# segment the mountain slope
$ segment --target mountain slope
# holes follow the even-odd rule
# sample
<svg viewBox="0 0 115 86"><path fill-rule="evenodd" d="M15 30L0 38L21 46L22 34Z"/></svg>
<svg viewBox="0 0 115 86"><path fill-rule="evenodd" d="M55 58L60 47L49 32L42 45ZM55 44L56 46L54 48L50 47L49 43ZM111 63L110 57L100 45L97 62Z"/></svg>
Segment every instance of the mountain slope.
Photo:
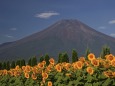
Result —
<svg viewBox="0 0 115 86"><path fill-rule="evenodd" d="M102 46L106 44L110 46L112 50L111 50L114 54L115 50L115 45L114 47L115 42L115 38L110 37L95 30L88 26L77 20L61 20L57 22L44 30L36 33L30 36L26 37L22 39L11 43L2 47L0 47L0 59L3 60L7 60L10 58L11 60L21 58L28 58L31 56L37 55L39 56L47 53L52 56L57 56L59 52L63 52L66 51L70 54L73 48L77 50L79 55L83 55L87 47L89 47L93 53L99 54Z"/></svg>

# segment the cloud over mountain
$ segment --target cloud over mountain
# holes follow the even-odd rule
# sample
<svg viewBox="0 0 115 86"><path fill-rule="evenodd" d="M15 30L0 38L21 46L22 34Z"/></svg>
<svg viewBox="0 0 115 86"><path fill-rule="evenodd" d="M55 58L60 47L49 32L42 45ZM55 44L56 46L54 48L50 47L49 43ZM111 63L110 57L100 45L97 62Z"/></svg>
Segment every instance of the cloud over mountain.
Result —
<svg viewBox="0 0 115 86"><path fill-rule="evenodd" d="M40 13L35 15L35 17L46 19L51 18L49 17L60 15L59 13L52 11L48 11L50 12L46 12Z"/></svg>

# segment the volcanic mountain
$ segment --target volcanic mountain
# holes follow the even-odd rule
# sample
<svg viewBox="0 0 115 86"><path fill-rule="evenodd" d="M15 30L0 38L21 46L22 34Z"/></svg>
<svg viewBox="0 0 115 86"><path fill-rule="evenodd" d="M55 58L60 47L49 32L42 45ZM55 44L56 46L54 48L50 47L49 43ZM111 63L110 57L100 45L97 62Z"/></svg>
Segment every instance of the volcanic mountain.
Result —
<svg viewBox="0 0 115 86"><path fill-rule="evenodd" d="M87 25L77 20L60 20L47 28L41 31L29 36L17 41L3 44L4 45L0 45L0 58L2 61L5 60L15 60L20 58L24 58L27 59L31 57L32 56L38 56L43 55L47 53L51 56L55 56L53 57L57 58L58 53L62 52L66 52L69 54L71 54L72 49L76 49L78 53L78 55L84 55L85 51L87 47L94 53L99 55L101 50L102 46L106 44L107 45L111 48L112 53L115 53L115 38L113 38L97 31L93 29Z"/></svg>

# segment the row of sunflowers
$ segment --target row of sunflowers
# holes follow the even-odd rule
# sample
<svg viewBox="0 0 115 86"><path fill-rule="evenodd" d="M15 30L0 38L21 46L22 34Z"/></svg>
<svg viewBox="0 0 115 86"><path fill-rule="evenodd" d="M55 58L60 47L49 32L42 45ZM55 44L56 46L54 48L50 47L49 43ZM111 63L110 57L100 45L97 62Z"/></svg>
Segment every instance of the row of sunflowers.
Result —
<svg viewBox="0 0 115 86"><path fill-rule="evenodd" d="M80 57L78 61L71 63L72 62L68 63L66 62L60 63L56 63L54 59L52 58L51 57L49 61L50 63L47 67L45 61L43 61L37 64L36 66L32 67L28 65L24 66L21 67L17 66L13 69L8 70L4 69L5 70L0 70L0 86L110 86L115 86L115 56L111 54L105 56L105 59L100 58L96 58L94 54L92 53L91 52L88 56L88 59L83 58L85 57Z"/></svg>

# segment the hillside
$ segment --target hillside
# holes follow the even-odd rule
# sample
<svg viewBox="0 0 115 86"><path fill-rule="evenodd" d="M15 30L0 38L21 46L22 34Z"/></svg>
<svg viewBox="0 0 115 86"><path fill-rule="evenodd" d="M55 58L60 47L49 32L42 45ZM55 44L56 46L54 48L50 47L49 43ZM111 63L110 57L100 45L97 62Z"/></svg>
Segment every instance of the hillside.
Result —
<svg viewBox="0 0 115 86"><path fill-rule="evenodd" d="M43 55L47 53L51 56L53 56L56 58L59 52L68 52L68 54L71 54L72 49L76 49L79 55L84 55L85 51L87 47L91 49L92 52L99 55L101 50L102 46L106 44L109 46L110 46L111 50L112 53L115 54L115 45L114 47L115 42L115 38L113 38L97 31L85 24L77 20L60 20L42 31L36 33L22 39L17 41L6 44L2 46L1 44L0 49L0 57L1 61L8 60L14 60L19 58L23 58L27 59L31 57L31 56L35 56L35 55L39 56Z"/></svg>

